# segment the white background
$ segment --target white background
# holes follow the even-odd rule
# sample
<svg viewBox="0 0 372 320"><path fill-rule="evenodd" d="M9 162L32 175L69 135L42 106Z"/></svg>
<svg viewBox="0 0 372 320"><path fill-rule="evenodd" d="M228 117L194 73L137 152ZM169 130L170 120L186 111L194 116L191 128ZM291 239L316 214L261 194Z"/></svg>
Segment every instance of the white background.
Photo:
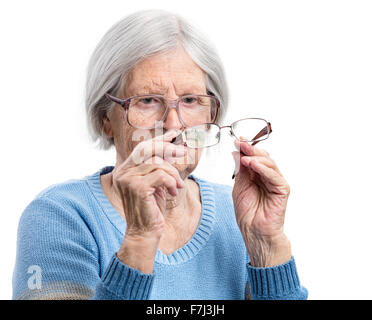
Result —
<svg viewBox="0 0 372 320"><path fill-rule="evenodd" d="M225 123L246 116L262 117L270 120L274 129L270 139L257 145L270 153L291 186L291 194L287 209L285 230L291 241L301 281L309 290L309 299L372 299L372 261L371 161L372 55L372 2L364 1L188 1L34 1L2 1L0 5L0 40L1 148L0 299L11 299L11 282L15 259L17 225L23 210L38 192L52 184L94 173L100 168L115 163L115 151L100 151L89 141L85 120L83 91L87 62L98 41L114 23L126 15L140 9L160 8L182 14L209 35L218 50L225 67L231 95L230 109ZM233 169L232 140L226 132L220 147L211 151L197 170L197 175L217 182L230 184Z"/></svg>

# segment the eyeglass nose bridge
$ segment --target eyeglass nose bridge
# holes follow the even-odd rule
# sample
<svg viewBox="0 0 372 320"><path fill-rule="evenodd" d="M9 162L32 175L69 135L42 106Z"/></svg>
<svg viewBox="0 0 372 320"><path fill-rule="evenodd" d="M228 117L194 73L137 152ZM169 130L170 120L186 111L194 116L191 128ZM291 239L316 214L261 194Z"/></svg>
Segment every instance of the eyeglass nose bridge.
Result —
<svg viewBox="0 0 372 320"><path fill-rule="evenodd" d="M177 108L178 102L180 100L176 99L167 99L166 102L167 100L166 104L167 102L167 108L170 109Z"/></svg>
<svg viewBox="0 0 372 320"><path fill-rule="evenodd" d="M228 125L224 126L220 126L220 132L221 130L222 129L227 128L231 129L229 131L230 136L234 136L233 132L232 131L232 126L231 125Z"/></svg>
<svg viewBox="0 0 372 320"><path fill-rule="evenodd" d="M167 99L165 100L166 106L166 110L163 116L162 121L164 122L167 117L170 110L172 109L176 109L177 115L179 120L183 127L186 127L186 125L182 118L178 108L179 100L180 99Z"/></svg>

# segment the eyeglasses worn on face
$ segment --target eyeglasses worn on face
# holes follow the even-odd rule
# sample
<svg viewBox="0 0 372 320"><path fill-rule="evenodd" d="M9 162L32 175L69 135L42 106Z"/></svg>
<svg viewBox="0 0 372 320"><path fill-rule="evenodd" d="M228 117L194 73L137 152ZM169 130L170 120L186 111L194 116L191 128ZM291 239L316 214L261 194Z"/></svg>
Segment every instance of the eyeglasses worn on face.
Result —
<svg viewBox="0 0 372 320"><path fill-rule="evenodd" d="M213 123L216 121L220 104L219 100L214 95L198 95L190 94L182 96L179 99L171 100L161 95L153 94L134 96L124 99L120 99L111 95L106 92L105 96L112 101L116 102L124 108L126 113L126 119L129 125L136 128L143 129L152 129L156 127L159 122L161 123L165 120L170 109L175 108L181 123L185 128L200 125L206 123Z"/></svg>

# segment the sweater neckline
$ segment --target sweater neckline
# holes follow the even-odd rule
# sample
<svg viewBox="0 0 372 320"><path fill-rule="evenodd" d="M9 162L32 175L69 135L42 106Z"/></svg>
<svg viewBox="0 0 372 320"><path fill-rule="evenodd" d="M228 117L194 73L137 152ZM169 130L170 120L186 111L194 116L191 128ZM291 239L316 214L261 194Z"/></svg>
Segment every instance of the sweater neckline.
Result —
<svg viewBox="0 0 372 320"><path fill-rule="evenodd" d="M201 200L201 218L198 227L190 240L185 245L168 255L165 254L158 248L155 260L156 263L171 265L183 263L195 257L206 244L209 238L212 233L215 220L215 215L216 211L214 193L213 188L209 182L189 174L189 178L193 179L199 185ZM92 175L87 177L87 181L93 193L106 216L115 228L124 236L126 225L125 221L111 203L108 199L103 191L99 176L110 172L115 168L112 166L106 166Z"/></svg>

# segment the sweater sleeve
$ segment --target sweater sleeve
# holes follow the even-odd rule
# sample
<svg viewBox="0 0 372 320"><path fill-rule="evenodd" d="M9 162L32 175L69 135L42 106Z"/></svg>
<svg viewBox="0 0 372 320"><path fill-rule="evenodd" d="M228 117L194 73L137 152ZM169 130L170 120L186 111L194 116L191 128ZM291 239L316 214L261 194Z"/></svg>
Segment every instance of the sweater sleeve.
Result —
<svg viewBox="0 0 372 320"><path fill-rule="evenodd" d="M25 209L20 220L18 228L16 261L13 276L13 299L40 299L44 300L55 299L97 299L101 300L110 299L147 299L151 291L154 274L143 274L121 263L114 254L102 277L99 274L100 267L98 258L99 254L98 247L88 226L75 208L62 205L56 201L44 195L33 200Z"/></svg>
<svg viewBox="0 0 372 320"><path fill-rule="evenodd" d="M96 288L95 294L91 300L148 300L154 278L154 274L145 274L124 264L117 258L115 254L112 258L110 263L105 273Z"/></svg>
<svg viewBox="0 0 372 320"><path fill-rule="evenodd" d="M248 275L248 280L246 288L246 298L254 300L305 300L308 296L308 292L305 287L301 286L298 275L294 258L292 257L289 261L278 266L263 268L251 266L249 262L247 265Z"/></svg>

